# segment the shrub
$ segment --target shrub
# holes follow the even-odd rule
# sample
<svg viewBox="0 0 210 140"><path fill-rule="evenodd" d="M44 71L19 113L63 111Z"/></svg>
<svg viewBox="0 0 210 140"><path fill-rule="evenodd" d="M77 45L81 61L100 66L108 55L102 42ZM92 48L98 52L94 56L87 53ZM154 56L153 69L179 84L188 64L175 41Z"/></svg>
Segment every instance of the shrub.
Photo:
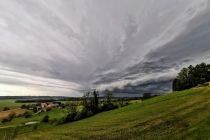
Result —
<svg viewBox="0 0 210 140"><path fill-rule="evenodd" d="M65 122L70 122L74 121L74 119L77 114L72 112L69 112L65 118Z"/></svg>
<svg viewBox="0 0 210 140"><path fill-rule="evenodd" d="M87 116L88 117L94 115L94 113L90 110L88 110L87 113L86 117Z"/></svg>
<svg viewBox="0 0 210 140"><path fill-rule="evenodd" d="M38 126L38 124L34 124L33 126L33 130L37 130Z"/></svg>
<svg viewBox="0 0 210 140"><path fill-rule="evenodd" d="M49 116L47 115L45 115L42 120L41 122L46 122L44 123L49 122Z"/></svg>
<svg viewBox="0 0 210 140"><path fill-rule="evenodd" d="M57 125L65 123L65 117L61 117L63 118L57 119L57 121L53 124Z"/></svg>
<svg viewBox="0 0 210 140"><path fill-rule="evenodd" d="M25 118L28 118L32 116L32 113L28 111L27 111L23 114Z"/></svg>
<svg viewBox="0 0 210 140"><path fill-rule="evenodd" d="M70 122L74 121L74 119L77 114L77 105L73 102L69 102L67 108L68 106L68 111L69 111L65 118L65 122Z"/></svg>
<svg viewBox="0 0 210 140"><path fill-rule="evenodd" d="M4 111L10 110L10 108L8 107L4 107L3 110Z"/></svg>
<svg viewBox="0 0 210 140"><path fill-rule="evenodd" d="M79 120L83 118L83 114L80 112L78 112L74 118L74 120Z"/></svg>
<svg viewBox="0 0 210 140"><path fill-rule="evenodd" d="M144 93L142 98L144 99L148 99L152 97L152 93Z"/></svg>
<svg viewBox="0 0 210 140"><path fill-rule="evenodd" d="M118 107L123 107L129 105L129 102L127 101L120 100L118 103Z"/></svg>
<svg viewBox="0 0 210 140"><path fill-rule="evenodd" d="M54 118L49 121L51 125L52 124L54 124L58 121L56 120L58 119Z"/></svg>
<svg viewBox="0 0 210 140"><path fill-rule="evenodd" d="M118 107L112 103L106 103L101 106L101 111L108 111L114 109L116 109Z"/></svg>
<svg viewBox="0 0 210 140"><path fill-rule="evenodd" d="M22 109L26 109L28 107L24 104L22 105L21 106Z"/></svg>

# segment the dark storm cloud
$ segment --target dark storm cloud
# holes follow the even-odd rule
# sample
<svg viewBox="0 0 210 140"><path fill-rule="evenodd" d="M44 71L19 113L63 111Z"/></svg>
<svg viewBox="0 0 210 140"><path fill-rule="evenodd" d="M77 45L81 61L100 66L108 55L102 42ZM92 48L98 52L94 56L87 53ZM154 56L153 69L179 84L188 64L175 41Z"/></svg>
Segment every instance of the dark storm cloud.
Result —
<svg viewBox="0 0 210 140"><path fill-rule="evenodd" d="M180 68L188 64L195 63L205 60L209 60L209 34L210 21L208 0L175 0L171 1L165 0L132 0L101 1L95 0L91 1L79 0L64 1L56 0L22 0L20 1L10 0L0 2L0 72L1 89L0 94L9 95L14 94L21 95L25 94L66 95L81 95L81 91L93 88L97 88L102 90L108 88L135 86L134 91L144 91L143 89L155 91L159 93L170 89L170 82ZM14 90L19 91L15 93Z"/></svg>

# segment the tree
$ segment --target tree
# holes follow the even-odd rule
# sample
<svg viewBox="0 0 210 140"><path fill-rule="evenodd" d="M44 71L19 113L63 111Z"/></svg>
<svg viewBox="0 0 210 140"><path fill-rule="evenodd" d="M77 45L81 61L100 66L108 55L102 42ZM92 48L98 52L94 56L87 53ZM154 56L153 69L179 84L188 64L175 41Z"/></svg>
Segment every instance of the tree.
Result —
<svg viewBox="0 0 210 140"><path fill-rule="evenodd" d="M74 119L77 114L77 104L73 102L69 102L68 105L68 113L65 119L65 122L70 122L74 121Z"/></svg>
<svg viewBox="0 0 210 140"><path fill-rule="evenodd" d="M191 88L203 83L208 82L210 81L210 65L204 64L206 63L202 63L195 66L195 67L191 65L187 68L183 68L178 74L178 76L174 79L173 84L173 90L176 91L187 89Z"/></svg>
<svg viewBox="0 0 210 140"><path fill-rule="evenodd" d="M92 109L93 113L97 113L98 111L98 106L99 102L98 98L98 94L96 90L94 90L92 94L93 94L93 98L92 102L93 106Z"/></svg>
<svg viewBox="0 0 210 140"><path fill-rule="evenodd" d="M147 99L151 97L152 95L152 93L144 93L143 95L143 99Z"/></svg>
<svg viewBox="0 0 210 140"><path fill-rule="evenodd" d="M109 105L111 103L113 94L112 93L111 91L107 91L106 96L106 101Z"/></svg>

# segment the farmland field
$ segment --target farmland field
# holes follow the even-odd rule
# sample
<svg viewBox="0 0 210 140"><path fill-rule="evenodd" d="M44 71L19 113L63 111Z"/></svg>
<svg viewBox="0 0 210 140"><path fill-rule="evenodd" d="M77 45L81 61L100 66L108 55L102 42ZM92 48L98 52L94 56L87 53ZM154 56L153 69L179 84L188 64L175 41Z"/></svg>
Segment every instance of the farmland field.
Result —
<svg viewBox="0 0 210 140"><path fill-rule="evenodd" d="M142 102L137 102L125 107L110 111L101 113L89 118L71 123L35 131L31 133L18 134L15 140L35 140L39 139L50 140L66 140L73 139L77 140L82 139L113 139L117 140L119 139L124 140L133 139L131 140L138 139L142 140L149 139L166 139L164 140L173 139L208 139L210 136L210 88L200 88L198 89L192 89L179 92L175 92L164 96L161 96L146 100Z"/></svg>
<svg viewBox="0 0 210 140"><path fill-rule="evenodd" d="M8 116L12 113L13 113L17 116L25 113L25 110L23 109L17 108L19 109L12 109L5 111L0 111L0 120L7 117Z"/></svg>
<svg viewBox="0 0 210 140"><path fill-rule="evenodd" d="M0 110L1 112L3 108L6 107L12 108L16 108L20 107L23 103L16 103L15 100L9 99L5 99L7 100L0 100Z"/></svg>

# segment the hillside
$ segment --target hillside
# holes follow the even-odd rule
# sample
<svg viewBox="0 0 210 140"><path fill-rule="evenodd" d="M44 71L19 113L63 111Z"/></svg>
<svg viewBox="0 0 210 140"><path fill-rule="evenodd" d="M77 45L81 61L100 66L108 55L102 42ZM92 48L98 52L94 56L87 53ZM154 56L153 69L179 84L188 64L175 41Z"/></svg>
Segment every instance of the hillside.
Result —
<svg viewBox="0 0 210 140"><path fill-rule="evenodd" d="M37 140L39 139L48 140L91 139L119 139L123 140L134 139L181 139L203 139L210 138L210 89L206 87L203 88L193 89L173 93L163 96L156 97L142 102L143 103L135 103L123 108L118 109L102 113L86 119L72 123L67 124L54 127L54 128L45 129L41 131L39 130L29 133L22 134L17 136L16 140Z"/></svg>

